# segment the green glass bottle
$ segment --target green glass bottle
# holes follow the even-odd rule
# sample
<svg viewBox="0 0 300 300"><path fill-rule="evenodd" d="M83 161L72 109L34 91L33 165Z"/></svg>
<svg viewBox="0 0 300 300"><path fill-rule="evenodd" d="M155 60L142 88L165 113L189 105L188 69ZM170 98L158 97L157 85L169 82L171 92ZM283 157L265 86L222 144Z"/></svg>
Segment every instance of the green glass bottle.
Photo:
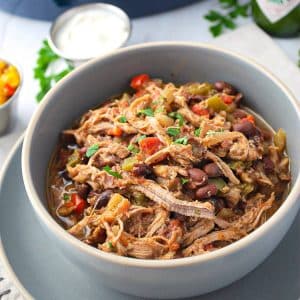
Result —
<svg viewBox="0 0 300 300"><path fill-rule="evenodd" d="M300 0L252 0L252 11L253 17L256 23L267 32L272 35L280 37L289 37L294 36L300 33Z"/></svg>

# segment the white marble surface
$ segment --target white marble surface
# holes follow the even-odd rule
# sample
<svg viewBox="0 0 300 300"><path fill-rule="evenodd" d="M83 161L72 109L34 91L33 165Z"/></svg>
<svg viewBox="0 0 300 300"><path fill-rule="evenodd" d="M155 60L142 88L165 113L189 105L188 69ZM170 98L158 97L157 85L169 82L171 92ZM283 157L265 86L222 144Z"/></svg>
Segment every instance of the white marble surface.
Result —
<svg viewBox="0 0 300 300"><path fill-rule="evenodd" d="M21 67L24 79L22 90L19 99L18 108L15 114L15 120L8 133L0 138L0 167L13 144L25 129L37 105L35 98L37 91L37 85L33 78L33 68L36 58L36 52L40 48L41 42L48 34L50 23L36 20L30 20L11 14L0 11L0 55L9 56L16 60ZM196 41L207 42L215 42L208 31L208 24L202 17L207 10L217 7L217 0L207 0L186 7L165 13L133 20L133 29L131 37L128 43L130 45L138 43L153 41L174 40ZM273 39L286 54L293 63L296 64L298 52L300 45L300 37L291 39ZM261 57L259 51L263 50L256 43L253 39L248 44L244 42L244 52L253 57ZM26 4L26 0L10 0L4 5L9 5L11 12L21 10ZM233 49L230 38L222 38L218 44ZM289 64L289 72L285 73L287 79L291 73L297 75L298 70L291 64ZM286 66L286 59L283 55L284 59L274 70L278 72ZM5 280L0 283L0 294L8 286L13 289ZM264 49L263 59L268 59L269 54L274 52L269 52ZM247 20L240 20L240 25L253 22L249 19ZM16 292L13 296L4 296L3 299L15 299ZM234 40L236 41L244 35L235 35ZM0 264L0 278L4 275ZM297 91L297 83L295 83L295 93L300 93L300 90ZM280 50L276 48L277 54L282 54ZM272 43L269 43L267 47L272 47ZM272 61L268 66L272 68Z"/></svg>

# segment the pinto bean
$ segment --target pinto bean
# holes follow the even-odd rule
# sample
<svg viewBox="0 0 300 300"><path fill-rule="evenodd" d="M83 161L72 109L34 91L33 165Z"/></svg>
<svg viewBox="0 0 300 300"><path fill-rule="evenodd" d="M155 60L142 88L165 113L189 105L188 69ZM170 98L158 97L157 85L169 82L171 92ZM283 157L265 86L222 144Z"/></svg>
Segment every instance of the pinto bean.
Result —
<svg viewBox="0 0 300 300"><path fill-rule="evenodd" d="M240 132L247 136L247 137L251 137L255 135L257 132L255 125L254 125L249 121L245 120L247 121L244 121L237 123L233 125L233 130L236 131Z"/></svg>
<svg viewBox="0 0 300 300"><path fill-rule="evenodd" d="M208 185L199 188L196 192L196 198L201 199L209 198L216 195L218 190L215 184L206 184Z"/></svg>
<svg viewBox="0 0 300 300"><path fill-rule="evenodd" d="M267 174L272 173L274 170L275 166L272 160L268 157L264 157L263 160L264 169Z"/></svg>
<svg viewBox="0 0 300 300"><path fill-rule="evenodd" d="M90 189L89 185L88 185L84 183L80 184L76 183L76 189L78 194L81 198L86 199L90 190Z"/></svg>
<svg viewBox="0 0 300 300"><path fill-rule="evenodd" d="M210 163L206 165L205 165L203 169L206 173L208 176L209 177L217 177L221 175L222 175L222 173L220 169L219 168L216 163Z"/></svg>
<svg viewBox="0 0 300 300"><path fill-rule="evenodd" d="M225 82L223 81L218 81L214 83L214 86L217 91L223 91L223 90L225 87Z"/></svg>
<svg viewBox="0 0 300 300"><path fill-rule="evenodd" d="M195 183L195 185L200 186L205 185L208 181L208 177L206 173L202 170L197 168L193 168L188 170L189 177L190 177L193 183Z"/></svg>
<svg viewBox="0 0 300 300"><path fill-rule="evenodd" d="M226 82L222 81L218 81L216 82L215 82L214 86L217 91L227 93L225 94L232 95L236 95L237 93L234 87L230 84Z"/></svg>
<svg viewBox="0 0 300 300"><path fill-rule="evenodd" d="M241 119L247 117L247 113L243 110L239 109L237 109L232 113L235 118L237 118Z"/></svg>

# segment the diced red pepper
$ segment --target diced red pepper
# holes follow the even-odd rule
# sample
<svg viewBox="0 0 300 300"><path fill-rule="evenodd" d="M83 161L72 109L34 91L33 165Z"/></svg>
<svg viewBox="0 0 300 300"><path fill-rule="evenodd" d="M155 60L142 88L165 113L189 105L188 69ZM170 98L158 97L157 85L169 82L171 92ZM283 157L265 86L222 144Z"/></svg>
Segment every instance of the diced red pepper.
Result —
<svg viewBox="0 0 300 300"><path fill-rule="evenodd" d="M116 137L120 137L123 133L122 129L116 126L116 127L113 128L108 130L108 135L111 135Z"/></svg>
<svg viewBox="0 0 300 300"><path fill-rule="evenodd" d="M255 124L255 120L254 116L250 115L249 115L246 117L241 119L242 123L244 121L248 121L252 123L253 124Z"/></svg>
<svg viewBox="0 0 300 300"><path fill-rule="evenodd" d="M145 74L142 74L138 75L132 78L130 85L132 88L137 90L141 88L145 82L149 81L150 79L149 75Z"/></svg>
<svg viewBox="0 0 300 300"><path fill-rule="evenodd" d="M148 137L143 139L139 142L141 150L145 153L149 155L151 155L158 151L160 147L161 143L159 139L156 137Z"/></svg>
<svg viewBox="0 0 300 300"><path fill-rule="evenodd" d="M4 86L4 91L6 96L10 97L14 94L15 90L16 89L9 84L7 82Z"/></svg>
<svg viewBox="0 0 300 300"><path fill-rule="evenodd" d="M209 112L208 110L203 108L200 106L198 105L200 104L196 104L192 106L192 111L196 114L202 116L209 116Z"/></svg>
<svg viewBox="0 0 300 300"><path fill-rule="evenodd" d="M222 97L223 102L226 104L231 104L234 100L235 96L231 96L226 94L222 94L221 99Z"/></svg>
<svg viewBox="0 0 300 300"><path fill-rule="evenodd" d="M79 195L75 193L71 195L71 202L74 207L74 212L77 214L82 214L84 210L86 207L86 201L79 196Z"/></svg>

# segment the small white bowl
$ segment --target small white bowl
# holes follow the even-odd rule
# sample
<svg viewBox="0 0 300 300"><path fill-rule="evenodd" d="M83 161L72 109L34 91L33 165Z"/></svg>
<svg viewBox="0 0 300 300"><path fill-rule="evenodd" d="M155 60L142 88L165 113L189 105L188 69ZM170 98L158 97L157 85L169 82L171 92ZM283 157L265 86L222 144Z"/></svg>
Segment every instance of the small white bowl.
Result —
<svg viewBox="0 0 300 300"><path fill-rule="evenodd" d="M117 47L110 49L113 51L125 45L129 38L131 33L131 24L129 16L127 15L125 11L118 7L113 5L99 2L100 3L96 3L86 4L80 5L67 10L61 14L55 19L50 28L50 33L48 38L48 42L53 51L60 56L70 61L75 65L79 65L84 62L101 55L101 54L89 57L71 56L63 51L57 44L57 35L61 28L63 28L69 20L77 14L87 12L99 10L108 12L119 18L124 24L127 30L127 34L124 39L120 40L120 42Z"/></svg>
<svg viewBox="0 0 300 300"><path fill-rule="evenodd" d="M15 63L5 58L1 57L0 59L7 63L7 64L15 66L19 74L20 80L19 86L17 88L14 93L4 104L0 104L0 135L4 134L8 128L11 122L12 118L12 113L16 108L17 101L21 87L22 83L22 75L20 69L20 67Z"/></svg>

